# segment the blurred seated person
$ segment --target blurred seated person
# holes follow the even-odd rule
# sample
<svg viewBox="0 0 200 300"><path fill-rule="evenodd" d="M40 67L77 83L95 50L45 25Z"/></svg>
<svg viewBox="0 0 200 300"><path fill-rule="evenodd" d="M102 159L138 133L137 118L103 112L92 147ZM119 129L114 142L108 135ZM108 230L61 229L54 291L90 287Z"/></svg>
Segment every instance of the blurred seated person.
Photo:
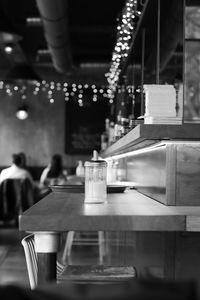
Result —
<svg viewBox="0 0 200 300"><path fill-rule="evenodd" d="M45 187L49 187L51 185L60 185L65 184L67 179L66 180L67 171L63 169L62 159L61 155L57 154L54 154L52 157L51 162L43 171L40 178L40 184Z"/></svg>
<svg viewBox="0 0 200 300"><path fill-rule="evenodd" d="M21 158L21 168L26 169L27 169L26 156L24 152L20 152L19 154Z"/></svg>
<svg viewBox="0 0 200 300"><path fill-rule="evenodd" d="M9 179L29 179L30 183L34 186L34 182L32 177L29 171L28 171L23 168L24 164L22 156L19 154L13 154L12 157L12 164L11 166L7 168L2 170L0 174L0 185L4 180Z"/></svg>

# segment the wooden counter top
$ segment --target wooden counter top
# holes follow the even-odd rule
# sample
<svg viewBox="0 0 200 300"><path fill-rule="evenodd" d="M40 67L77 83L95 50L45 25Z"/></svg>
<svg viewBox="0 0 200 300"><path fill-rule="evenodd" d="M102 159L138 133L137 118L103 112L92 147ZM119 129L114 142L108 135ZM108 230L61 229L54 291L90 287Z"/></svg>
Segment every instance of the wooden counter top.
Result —
<svg viewBox="0 0 200 300"><path fill-rule="evenodd" d="M141 194L135 190L128 190L123 193L115 194L108 194L108 202L104 204L84 204L84 194L76 193L52 193L33 206L21 215L19 219L19 229L22 231L28 231L32 232L41 231L54 231L58 232L71 230L96 231L100 230L111 231L200 231L200 207L184 207L166 206Z"/></svg>

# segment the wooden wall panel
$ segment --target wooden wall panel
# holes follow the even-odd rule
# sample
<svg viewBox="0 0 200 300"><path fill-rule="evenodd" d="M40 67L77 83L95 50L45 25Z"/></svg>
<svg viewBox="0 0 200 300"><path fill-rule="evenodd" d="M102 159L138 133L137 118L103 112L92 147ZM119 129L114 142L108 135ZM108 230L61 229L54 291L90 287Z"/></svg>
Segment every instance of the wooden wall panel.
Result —
<svg viewBox="0 0 200 300"><path fill-rule="evenodd" d="M176 145L171 144L166 146L166 202L164 202L164 204L171 205L176 205L176 184L177 186L176 177L176 173L177 163L176 159L177 155L177 149Z"/></svg>
<svg viewBox="0 0 200 300"><path fill-rule="evenodd" d="M200 143L196 144L187 144L177 145L177 162L176 183L176 205L200 205Z"/></svg>

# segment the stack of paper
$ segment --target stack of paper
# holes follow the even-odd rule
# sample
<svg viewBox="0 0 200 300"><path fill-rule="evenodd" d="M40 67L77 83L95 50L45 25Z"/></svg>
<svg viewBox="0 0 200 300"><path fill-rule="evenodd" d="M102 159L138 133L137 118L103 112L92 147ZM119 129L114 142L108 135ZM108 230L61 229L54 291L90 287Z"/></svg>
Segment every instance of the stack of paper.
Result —
<svg viewBox="0 0 200 300"><path fill-rule="evenodd" d="M176 93L175 89L173 85L155 85L151 84L153 85L144 85L145 97L145 108L144 123L147 124L179 124L183 123L181 117L177 118L176 113Z"/></svg>

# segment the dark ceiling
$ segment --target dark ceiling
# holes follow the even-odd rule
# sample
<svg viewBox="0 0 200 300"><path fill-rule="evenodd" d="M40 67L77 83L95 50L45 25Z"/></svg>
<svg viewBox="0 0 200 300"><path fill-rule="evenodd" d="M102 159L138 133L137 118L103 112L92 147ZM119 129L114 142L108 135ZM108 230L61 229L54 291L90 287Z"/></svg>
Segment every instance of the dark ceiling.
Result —
<svg viewBox="0 0 200 300"><path fill-rule="evenodd" d="M41 78L48 79L66 79L66 76L72 80L81 81L85 79L91 78L95 81L106 83L105 74L108 70L112 56L112 52L116 43L117 23L117 18L120 14L125 4L125 0L31 0L0 0L0 78L4 79L5 75L15 64L28 63L32 65ZM173 77L178 73L182 72L183 62L183 38L180 38L183 19L180 19L183 0L163 0L161 3L161 72L165 72L164 80L173 75ZM156 48L156 44L157 0L144 0L140 3L145 3L147 8L141 23L140 28L133 39L134 45L128 64L134 64L139 65L138 70L138 82L140 81L141 73L141 48L142 44L141 39L143 27L146 31L145 52L145 64L146 72L150 77L145 80L155 82ZM7 54L4 49L6 44L13 44L14 48L12 54ZM188 0L186 5L199 5L199 0ZM54 34L54 39L50 38L48 42L44 32ZM27 22L28 18L38 18L40 22ZM45 24L54 17L52 24L46 28ZM54 8L55 3L58 3L57 12ZM54 26L58 20L58 27ZM10 33L10 35L5 35L5 33ZM51 54L56 51L56 55Z"/></svg>
<svg viewBox="0 0 200 300"><path fill-rule="evenodd" d="M67 11L62 13L66 15L66 19L68 26L67 32L69 37L67 44L67 48L72 58L72 66L74 70L78 70L83 64L88 65L99 65L108 67L111 60L112 53L116 40L116 29L117 23L116 19L125 4L125 0L102 0L98 1L90 0L64 0L60 2L68 3ZM40 18L41 13L35 0L0 0L0 62L1 76L13 66L20 63L31 63L34 67L36 71L40 72L40 69L51 70L52 74L57 73L53 67L52 62L52 58L49 52L46 40L44 36L44 30L42 22L27 22L27 18ZM14 44L14 49L12 54L5 54L4 48L6 44ZM11 35L4 35L4 32L11 33Z"/></svg>

